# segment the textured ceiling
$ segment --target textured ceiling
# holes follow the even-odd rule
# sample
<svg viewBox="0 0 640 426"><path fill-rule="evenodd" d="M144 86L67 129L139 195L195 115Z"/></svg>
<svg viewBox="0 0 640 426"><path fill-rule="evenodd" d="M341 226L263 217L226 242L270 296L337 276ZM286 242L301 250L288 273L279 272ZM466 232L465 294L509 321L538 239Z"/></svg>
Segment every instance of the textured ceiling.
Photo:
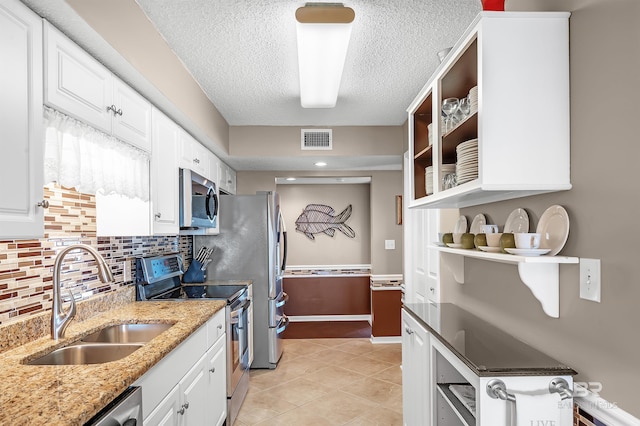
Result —
<svg viewBox="0 0 640 426"><path fill-rule="evenodd" d="M437 51L452 46L480 10L480 0L357 0L345 2L356 14L337 104L333 109L304 109L300 106L296 50L295 9L305 5L303 1L279 0L136 0L230 125L401 125L406 119L406 109L438 65Z"/></svg>

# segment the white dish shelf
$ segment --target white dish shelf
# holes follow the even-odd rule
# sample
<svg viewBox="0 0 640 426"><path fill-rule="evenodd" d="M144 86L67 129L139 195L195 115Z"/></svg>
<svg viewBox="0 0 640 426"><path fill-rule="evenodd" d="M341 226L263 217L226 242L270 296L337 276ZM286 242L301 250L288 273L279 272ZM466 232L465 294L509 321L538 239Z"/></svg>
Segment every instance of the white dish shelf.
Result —
<svg viewBox="0 0 640 426"><path fill-rule="evenodd" d="M570 189L570 133L568 12L482 12L471 24L408 108L408 122L412 196L408 201L409 208L460 208L544 193ZM466 141L478 138L478 179L445 190L442 180L445 174L441 165L457 163L456 147ZM464 98L474 86L478 88L478 109L453 129L444 133L440 119L443 100L447 98ZM428 166L433 168L433 193L427 194L425 170Z"/></svg>
<svg viewBox="0 0 640 426"><path fill-rule="evenodd" d="M549 317L559 318L559 264L579 264L579 258L563 256L522 256L499 253L491 253L468 249L456 249L438 246L432 246L431 248L453 256L443 256L444 261L451 271L457 283L464 284L464 258L467 257L502 263L513 264L517 265L520 279L540 302L543 310Z"/></svg>

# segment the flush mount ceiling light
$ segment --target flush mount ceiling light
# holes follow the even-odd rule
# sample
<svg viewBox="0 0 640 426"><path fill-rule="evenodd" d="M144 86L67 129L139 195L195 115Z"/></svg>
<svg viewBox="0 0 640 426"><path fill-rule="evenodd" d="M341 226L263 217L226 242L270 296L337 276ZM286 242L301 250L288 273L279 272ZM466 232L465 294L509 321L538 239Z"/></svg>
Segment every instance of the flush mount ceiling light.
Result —
<svg viewBox="0 0 640 426"><path fill-rule="evenodd" d="M335 107L349 41L352 25L355 15L354 10L338 3L308 3L304 7L296 9L296 19L301 101L301 107L306 108L331 108Z"/></svg>
<svg viewBox="0 0 640 426"><path fill-rule="evenodd" d="M319 161L321 162L317 162L313 164L318 167L323 167L327 166L327 163L325 162Z"/></svg>

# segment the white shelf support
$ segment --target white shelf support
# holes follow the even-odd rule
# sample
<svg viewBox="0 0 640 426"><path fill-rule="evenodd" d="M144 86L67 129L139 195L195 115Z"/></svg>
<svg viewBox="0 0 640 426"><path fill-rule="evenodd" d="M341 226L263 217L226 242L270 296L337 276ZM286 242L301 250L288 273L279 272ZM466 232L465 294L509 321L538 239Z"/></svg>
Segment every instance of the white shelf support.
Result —
<svg viewBox="0 0 640 426"><path fill-rule="evenodd" d="M531 291L534 296L540 303L545 314L554 318L559 318L559 264L579 264L579 258L562 256L521 256L499 253L488 253L475 250L454 249L445 247L433 247L441 252L443 263L451 272L456 282L460 284L464 284L464 258L468 257L501 263L513 264L517 265L520 279Z"/></svg>
<svg viewBox="0 0 640 426"><path fill-rule="evenodd" d="M549 316L555 318L559 318L559 264L550 263L546 264L540 263L524 263L522 262L518 264L518 272L522 281L531 291L536 298L540 301L543 311Z"/></svg>

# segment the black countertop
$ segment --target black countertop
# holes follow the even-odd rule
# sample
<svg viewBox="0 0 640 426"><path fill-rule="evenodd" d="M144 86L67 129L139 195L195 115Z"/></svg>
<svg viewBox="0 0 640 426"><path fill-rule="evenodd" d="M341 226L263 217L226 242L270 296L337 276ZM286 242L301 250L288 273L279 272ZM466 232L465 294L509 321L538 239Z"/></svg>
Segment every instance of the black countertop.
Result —
<svg viewBox="0 0 640 426"><path fill-rule="evenodd" d="M459 307L453 304L410 303L403 305L405 309L420 323L456 355L478 376L510 376L533 375L575 375L577 372L556 360Z"/></svg>

